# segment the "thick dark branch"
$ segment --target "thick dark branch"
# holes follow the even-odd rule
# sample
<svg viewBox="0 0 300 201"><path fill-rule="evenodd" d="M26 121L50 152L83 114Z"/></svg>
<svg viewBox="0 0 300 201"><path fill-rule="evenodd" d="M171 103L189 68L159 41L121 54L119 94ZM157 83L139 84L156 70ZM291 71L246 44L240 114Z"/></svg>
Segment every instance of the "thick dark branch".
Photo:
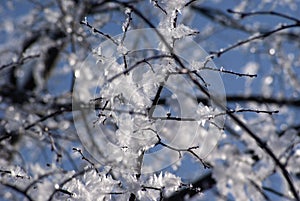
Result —
<svg viewBox="0 0 300 201"><path fill-rule="evenodd" d="M272 97L265 97L257 95L243 96L245 95L229 95L225 98L227 98L227 102L255 102L261 104L268 104L285 105L299 107L300 107L300 99L284 99Z"/></svg>
<svg viewBox="0 0 300 201"><path fill-rule="evenodd" d="M191 0L185 4L184 7L186 7L197 1L198 0Z"/></svg>
<svg viewBox="0 0 300 201"><path fill-rule="evenodd" d="M286 105L284 106L300 107L300 99L292 99L269 97L265 97L258 95L251 95L247 96L243 95L227 95L226 98L227 102L235 103L237 102L242 103L246 103L253 102L259 104L272 104L281 106ZM210 100L208 98L204 97L197 97L197 101L200 102L201 102L205 105L207 105L208 104ZM166 99L162 98L160 98L157 104L162 105L163 105L166 103Z"/></svg>
<svg viewBox="0 0 300 201"><path fill-rule="evenodd" d="M152 102L152 103L149 113L149 117L152 118L153 116L153 114L155 107L157 104L160 98L160 95L163 89L163 88L169 77L169 73L164 79L164 81L160 83L160 85Z"/></svg>
<svg viewBox="0 0 300 201"><path fill-rule="evenodd" d="M247 125L242 122L237 116L232 113L228 112L227 114L229 115L232 120L236 122L236 124L240 126L244 131L248 133L250 137L254 139L260 148L264 150L272 159L276 165L281 171L283 175L283 176L288 184L290 190L295 199L295 200L300 201L300 198L298 193L294 185L289 173L285 167L279 160L269 146L262 140L251 130L249 129Z"/></svg>
<svg viewBox="0 0 300 201"><path fill-rule="evenodd" d="M259 185L255 183L256 182L250 179L249 180L250 182L257 191L263 196L266 201L271 201L268 195L265 193L264 192Z"/></svg>
<svg viewBox="0 0 300 201"><path fill-rule="evenodd" d="M26 197L29 201L34 201L34 199L29 196L26 191L25 191L14 185L7 183L4 182L0 180L0 184L1 184L9 188L10 188L15 191L21 194Z"/></svg>
<svg viewBox="0 0 300 201"><path fill-rule="evenodd" d="M263 190L264 190L272 193L283 198L285 199L283 200L289 200L293 201L293 199L286 195L271 188L267 187L264 186L263 188L262 186Z"/></svg>

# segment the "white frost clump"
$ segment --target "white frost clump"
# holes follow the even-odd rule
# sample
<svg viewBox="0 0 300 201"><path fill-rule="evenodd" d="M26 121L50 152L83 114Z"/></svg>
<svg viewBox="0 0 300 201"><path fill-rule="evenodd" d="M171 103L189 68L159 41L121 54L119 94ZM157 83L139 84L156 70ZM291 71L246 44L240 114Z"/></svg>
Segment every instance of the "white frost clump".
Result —
<svg viewBox="0 0 300 201"><path fill-rule="evenodd" d="M201 126L205 128L208 126L210 120L213 120L216 116L220 114L221 113L216 110L215 110L212 108L207 106L202 103L199 103L197 111L196 111L198 115L197 116L198 119Z"/></svg>
<svg viewBox="0 0 300 201"><path fill-rule="evenodd" d="M249 197L256 198L255 200L263 200L262 195L258 191L254 191L251 187L253 187L252 181L255 182L257 177L253 171L252 166L254 162L249 155L242 155L239 150L234 147L225 144L222 148L218 154L222 154L218 157L226 159L226 162L224 161L215 165L213 171L213 177L218 181L216 185L219 191L225 196L230 194L234 196L238 200L245 200L249 198ZM257 186L261 187L262 184L256 182Z"/></svg>
<svg viewBox="0 0 300 201"><path fill-rule="evenodd" d="M173 1L167 0L162 0L162 3L166 4L167 10L167 11L174 10L172 11L177 10L178 10L178 11L180 14L182 9L186 3L186 1L182 0L171 0Z"/></svg>
<svg viewBox="0 0 300 201"><path fill-rule="evenodd" d="M138 193L138 199L144 198L148 198L150 200L158 200L160 196L160 190L164 191L163 192L163 195L166 197L170 195L175 191L178 190L181 185L181 178L174 175L168 172L164 173L160 173L158 176L155 174L148 179L142 186L146 186L145 190L140 190ZM151 189L152 186L156 189ZM150 188L147 188L147 187L151 187Z"/></svg>
<svg viewBox="0 0 300 201"><path fill-rule="evenodd" d="M98 200L108 200L112 197L110 193L116 191L120 192L122 190L117 186L119 186L119 182L114 180L109 176L102 175L102 174L98 175L95 171L92 170L85 173L82 177L83 178L74 178L64 186L64 189L69 190L67 191L72 192L72 200L85 200L89 201Z"/></svg>
<svg viewBox="0 0 300 201"><path fill-rule="evenodd" d="M199 33L199 31L189 28L189 27L182 24L181 24L179 25L174 29L174 31L173 29L171 35L172 33L173 38L178 39L188 36L195 35Z"/></svg>

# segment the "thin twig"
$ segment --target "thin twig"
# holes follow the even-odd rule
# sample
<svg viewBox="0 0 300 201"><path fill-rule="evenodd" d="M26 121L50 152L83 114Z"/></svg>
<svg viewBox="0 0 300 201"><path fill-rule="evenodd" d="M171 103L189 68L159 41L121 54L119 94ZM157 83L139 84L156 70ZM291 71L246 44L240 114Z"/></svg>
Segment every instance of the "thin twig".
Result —
<svg viewBox="0 0 300 201"><path fill-rule="evenodd" d="M93 167L97 174L99 173L98 169L96 167L95 163L94 163L86 157L84 155L82 152L82 150L78 148L73 147L72 150L80 154L82 158L82 160L85 160L86 161Z"/></svg>
<svg viewBox="0 0 300 201"><path fill-rule="evenodd" d="M251 77L249 78L257 77L257 74L248 74L240 73L228 70L225 70L222 66L220 69L208 67L204 67L204 68L199 69L202 70L207 70L216 71L224 73L236 75L240 77L244 76L245 77Z"/></svg>
<svg viewBox="0 0 300 201"><path fill-rule="evenodd" d="M274 29L270 31L265 32L257 35L258 34L255 34L247 39L240 41L228 47L229 48L222 49L219 51L213 52L215 51L210 52L210 54L214 55L217 57L219 57L230 50L231 50L245 44L258 39L262 39L274 34L278 32L283 30L292 28L296 27L300 27L300 23L297 22L297 23L286 25L282 25L278 28Z"/></svg>
<svg viewBox="0 0 300 201"><path fill-rule="evenodd" d="M108 79L107 82L108 83L112 82L112 81L120 76L128 73L132 70L140 65L140 64L148 62L148 61L162 58L166 57L167 58L172 58L173 56L166 54L164 55L159 55L153 56L146 58L143 59L137 62L133 65L124 70L124 71L117 74Z"/></svg>
<svg viewBox="0 0 300 201"><path fill-rule="evenodd" d="M33 187L43 179L50 176L54 174L62 173L66 173L66 171L55 170L55 171L48 172L41 175L37 175L39 176L24 189L24 193L25 191L26 193Z"/></svg>
<svg viewBox="0 0 300 201"><path fill-rule="evenodd" d="M158 8L166 15L167 15L167 13L165 9L164 9L159 5L157 0L152 0L154 6Z"/></svg>
<svg viewBox="0 0 300 201"><path fill-rule="evenodd" d="M243 12L235 11L230 9L226 10L230 13L232 13L240 15L241 18L244 18L249 16L258 15L272 15L280 17L294 21L298 23L300 23L300 20L294 17L281 13L273 11L261 11L247 12Z"/></svg>
<svg viewBox="0 0 300 201"><path fill-rule="evenodd" d="M110 40L116 45L118 46L119 45L117 41L112 38L109 34L104 33L101 31L97 29L91 25L89 23L87 20L87 18L84 19L86 20L80 21L80 24L86 25L87 27L91 28L94 33L97 33L105 37Z"/></svg>
<svg viewBox="0 0 300 201"><path fill-rule="evenodd" d="M70 111L70 108L61 108L60 110L53 112L47 115L32 123L24 127L25 130L27 130L31 128L39 123L44 121L50 118L58 115L63 113L67 111Z"/></svg>
<svg viewBox="0 0 300 201"><path fill-rule="evenodd" d="M192 70L182 69L176 72L172 72L169 74L180 74L197 73L199 71L204 70L208 70L220 72L234 75L241 77L251 77L249 78L257 77L257 74L250 74L240 73L229 70L225 70L225 69L221 67L220 69L216 68L207 67L203 67L198 70ZM200 79L203 81L202 79L204 78Z"/></svg>
<svg viewBox="0 0 300 201"><path fill-rule="evenodd" d="M182 157L181 152L188 152L190 153L198 159L202 164L204 168L210 168L211 166L201 158L192 150L197 149L200 147L198 146L186 148L176 148L169 145L163 142L162 141L159 135L156 132L157 139L158 137L158 142L155 144L157 145L159 144L160 145L170 149L174 151L177 151L179 155L180 159Z"/></svg>
<svg viewBox="0 0 300 201"><path fill-rule="evenodd" d="M26 62L31 59L40 57L40 54L36 54L34 55L30 55L25 57L21 57L18 61L9 63L7 64L3 64L5 65L0 66L0 71L6 68L17 66L22 65Z"/></svg>
<svg viewBox="0 0 300 201"><path fill-rule="evenodd" d="M56 146L53 138L51 132L48 132L49 139L51 146L51 151L54 151L57 157L56 160L56 162L59 162L62 157L62 155L58 150ZM48 131L48 130L49 129L45 130Z"/></svg>
<svg viewBox="0 0 300 201"><path fill-rule="evenodd" d="M123 36L121 42L122 45L125 39L126 35L126 34L129 28L130 24L130 23L132 20L132 11L130 9L126 9L125 13L127 16L127 17L124 23L123 24L122 28L123 30Z"/></svg>

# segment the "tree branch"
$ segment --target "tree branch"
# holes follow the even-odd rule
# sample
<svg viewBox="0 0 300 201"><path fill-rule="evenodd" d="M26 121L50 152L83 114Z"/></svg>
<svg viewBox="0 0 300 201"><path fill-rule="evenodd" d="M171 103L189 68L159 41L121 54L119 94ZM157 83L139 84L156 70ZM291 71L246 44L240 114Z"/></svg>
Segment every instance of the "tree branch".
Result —
<svg viewBox="0 0 300 201"><path fill-rule="evenodd" d="M192 197L198 193L199 193L199 190L196 190L196 188L199 188L201 193L212 188L216 183L215 179L212 177L212 173L210 173L198 179L192 183L193 188L192 189L190 188L183 189L175 193L168 197L163 199L163 201L184 201L186 196Z"/></svg>
<svg viewBox="0 0 300 201"><path fill-rule="evenodd" d="M22 65L27 62L27 61L31 59L40 57L40 54L33 54L35 55L24 56L26 57L21 57L18 61L9 63L7 64L3 64L5 65L0 66L0 71L6 68L8 68Z"/></svg>
<svg viewBox="0 0 300 201"><path fill-rule="evenodd" d="M281 13L273 11L261 11L247 12L243 12L235 11L230 9L226 10L230 13L239 14L241 18L245 18L246 17L256 15L272 15L280 17L291 20L297 23L300 23L300 20L298 18L292 17L288 15Z"/></svg>
<svg viewBox="0 0 300 201"><path fill-rule="evenodd" d="M282 25L278 28L273 29L273 30L262 33L255 34L248 38L238 42L224 49L222 49L219 51L211 51L210 54L214 55L217 57L219 57L225 53L240 46L258 39L263 39L280 31L296 27L300 27L300 23L297 22L297 23L286 25Z"/></svg>

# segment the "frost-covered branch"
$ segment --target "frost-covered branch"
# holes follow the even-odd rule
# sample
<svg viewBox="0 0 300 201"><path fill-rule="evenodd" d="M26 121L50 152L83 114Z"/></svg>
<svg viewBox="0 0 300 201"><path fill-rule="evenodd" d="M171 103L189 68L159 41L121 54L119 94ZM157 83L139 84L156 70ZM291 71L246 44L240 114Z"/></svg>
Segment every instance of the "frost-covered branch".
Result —
<svg viewBox="0 0 300 201"><path fill-rule="evenodd" d="M158 4L158 0L151 0L154 6L158 8L166 15L167 15L167 13L165 9L161 7L159 3Z"/></svg>
<svg viewBox="0 0 300 201"><path fill-rule="evenodd" d="M218 51L211 51L210 54L214 55L217 57L219 57L225 53L231 50L241 46L248 43L259 39L263 39L272 35L280 31L297 27L300 27L300 23L297 22L293 24L284 25L286 24L281 25L277 28L273 29L274 30L263 32L265 33L256 33L251 36L248 38L238 42L226 48L222 49Z"/></svg>
<svg viewBox="0 0 300 201"><path fill-rule="evenodd" d="M269 114L269 115L277 113L279 113L279 111L278 110L270 111L272 110L267 110L251 109L237 109L235 110L231 109L226 112L228 113L236 113L247 112L262 113Z"/></svg>
<svg viewBox="0 0 300 201"><path fill-rule="evenodd" d="M98 169L96 167L95 162L94 164L91 160L84 156L84 154L83 154L81 149L73 147L75 148L71 149L75 152L79 153L81 155L81 159L88 162L94 169L96 172L97 173L99 173Z"/></svg>
<svg viewBox="0 0 300 201"><path fill-rule="evenodd" d="M260 11L246 12L242 12L236 11L229 9L228 8L227 12L235 14L237 14L242 18L243 18L255 15L272 15L284 18L290 20L291 20L297 23L300 23L300 19L287 15L286 14L273 11Z"/></svg>
<svg viewBox="0 0 300 201"><path fill-rule="evenodd" d="M34 201L34 200L31 196L26 193L27 192L18 187L9 183L4 182L0 180L0 184L9 188L13 190L14 191L18 192L19 193L25 197L30 201Z"/></svg>
<svg viewBox="0 0 300 201"><path fill-rule="evenodd" d="M231 117L231 119L235 121L237 124L238 125L254 139L260 148L262 148L272 159L275 163L276 165L281 171L284 177L288 184L289 188L293 195L296 200L300 200L300 198L292 179L290 176L290 175L285 166L282 164L274 153L272 149L262 140L245 124L235 115L232 113L228 112L227 114Z"/></svg>
<svg viewBox="0 0 300 201"><path fill-rule="evenodd" d="M204 67L200 69L206 70L205 69L214 71L218 71L218 72L230 74L235 75L241 77L248 77L252 78L257 77L257 74L250 74L240 73L229 70L227 70L222 67L218 69L209 67Z"/></svg>
<svg viewBox="0 0 300 201"><path fill-rule="evenodd" d="M165 201L182 200L187 196L192 197L200 192L205 192L205 191L210 189L215 185L217 181L213 178L211 173L209 173L197 179L191 184L192 188L185 188L181 189L177 192L168 197L164 198Z"/></svg>
<svg viewBox="0 0 300 201"><path fill-rule="evenodd" d="M276 165L281 171L284 177L288 184L289 188L296 200L300 200L298 193L290 175L285 166L282 164L274 153L272 149L261 139L238 117L233 113L230 112L232 111L217 100L210 96L209 92L194 78L189 74L190 77L193 82L207 97L212 98L215 104L219 107L226 111L226 112L231 119L247 133L250 137L254 139L258 146L266 152L272 159Z"/></svg>
<svg viewBox="0 0 300 201"><path fill-rule="evenodd" d="M122 75L124 75L128 73L139 66L140 64L150 62L148 61L164 58L172 58L173 56L167 54L163 54L161 55L157 55L142 59L126 69L124 71L117 74L108 79L107 82L108 83L112 82L114 80Z"/></svg>
<svg viewBox="0 0 300 201"><path fill-rule="evenodd" d="M87 17L85 17L85 19L81 21L80 20L80 24L82 24L86 26L91 29L92 29L93 34L94 33L96 33L100 34L100 35L105 37L111 41L116 45L118 46L120 44L112 38L109 34L104 33L96 28L94 27L90 24L89 23L87 19Z"/></svg>
<svg viewBox="0 0 300 201"><path fill-rule="evenodd" d="M51 147L51 151L55 152L56 156L57 156L56 161L57 162L59 162L61 160L62 156L62 155L58 150L55 144L54 139L51 134L52 133L48 132L48 135Z"/></svg>
<svg viewBox="0 0 300 201"><path fill-rule="evenodd" d="M239 77L248 77L252 78L257 77L257 74L248 74L236 72L229 70L227 70L222 67L218 69L219 68L204 67L200 67L200 69L198 70L185 70L187 69L180 70L177 72L172 72L169 74L181 74L194 73L201 72L201 70L209 70L218 72L222 72L222 73L235 75Z"/></svg>
<svg viewBox="0 0 300 201"><path fill-rule="evenodd" d="M33 0L16 4L12 2L1 4L0 9L4 14L4 21L0 31L3 36L0 48L0 120L0 197L7 199L48 200L172 200L197 199L208 195L215 199L228 199L229 194L234 200L256 199L271 200L273 195L286 200L299 200L298 178L299 110L300 105L298 81L299 69L299 35L296 29L300 27L300 19L295 15L298 11L294 0L276 3L238 1L229 10L226 1L199 1L193 0L151 1L134 0L126 1L111 0L107 1L50 0L46 3ZM203 177L203 168L199 166L199 172L187 172L189 179L182 181L177 170L182 167L186 155L193 161L200 161L204 167L211 167ZM226 107L225 98L220 101L214 93L222 84L215 87L216 80L210 80L206 75L230 74L235 76L221 76L226 79L227 102L230 107ZM191 46L185 47L180 44L186 39L191 39L206 49L230 46L207 55L204 50L199 52ZM151 27L153 38L148 36L148 32L140 37L131 38L133 28L139 29ZM113 44L107 49L91 51L92 47L102 42L97 36ZM269 29L269 18L289 22ZM281 189L272 185L268 186L274 175L279 178ZM149 44L156 51L139 51L140 47ZM165 168L170 160L178 160L179 154L179 162ZM246 51L232 51L239 47L246 47ZM220 66L229 66L238 71L227 70ZM257 79L231 79L237 76ZM88 154L78 148L81 142ZM122 35L114 36L117 30L123 30ZM236 41L238 36L244 36L244 40ZM219 59L213 59L221 55L230 53ZM110 57L110 53L116 50L117 54ZM218 61L217 69L212 63ZM162 152L170 152L170 157ZM90 60L93 55L97 61ZM88 165L83 170L79 168Z"/></svg>

